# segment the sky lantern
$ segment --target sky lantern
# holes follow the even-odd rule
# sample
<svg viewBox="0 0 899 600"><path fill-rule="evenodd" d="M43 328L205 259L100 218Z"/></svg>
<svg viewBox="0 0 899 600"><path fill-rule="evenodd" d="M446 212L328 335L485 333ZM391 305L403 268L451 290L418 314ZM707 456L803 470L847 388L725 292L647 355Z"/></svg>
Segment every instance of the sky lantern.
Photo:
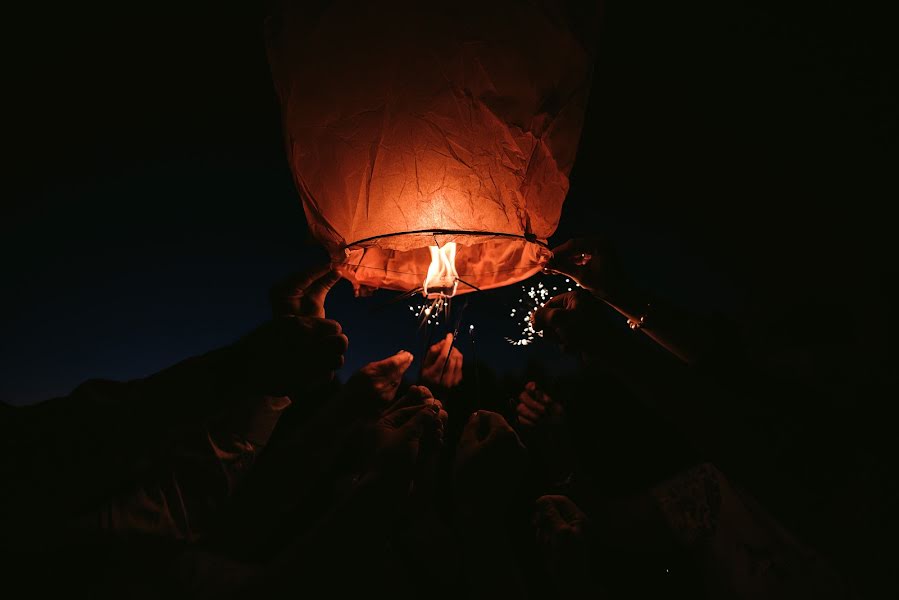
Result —
<svg viewBox="0 0 899 600"><path fill-rule="evenodd" d="M357 288L385 288L447 297L511 284L537 273L548 258L547 239L557 228L579 139L589 87L592 57L587 35L578 32L578 25L551 3L493 0L474 3L378 2L285 3L266 22L268 55L281 106L287 154L312 234L326 246L334 262Z"/></svg>

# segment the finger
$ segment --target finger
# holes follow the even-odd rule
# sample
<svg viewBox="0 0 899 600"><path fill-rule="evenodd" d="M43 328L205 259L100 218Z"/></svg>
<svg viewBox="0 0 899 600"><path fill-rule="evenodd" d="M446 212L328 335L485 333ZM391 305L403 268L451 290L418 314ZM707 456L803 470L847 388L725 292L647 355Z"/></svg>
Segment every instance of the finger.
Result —
<svg viewBox="0 0 899 600"><path fill-rule="evenodd" d="M420 406L426 404L428 399L434 398L433 396L427 388L423 386L411 386L404 396L403 396L392 405L388 410L392 411L397 409L414 406Z"/></svg>
<svg viewBox="0 0 899 600"><path fill-rule="evenodd" d="M445 339L441 339L441 340L430 346L426 354L424 362L424 367L427 368L434 365L436 363L445 343Z"/></svg>
<svg viewBox="0 0 899 600"><path fill-rule="evenodd" d="M599 238L591 237L586 238L578 238L572 239L551 250L552 256L548 264L552 264L554 260L567 263L573 263L573 261L583 257L583 255L594 256L600 253L604 250L608 253L608 243Z"/></svg>
<svg viewBox="0 0 899 600"><path fill-rule="evenodd" d="M560 495L554 497L555 499L554 503L559 513L565 522L569 524L585 520L586 516L574 502L566 496Z"/></svg>
<svg viewBox="0 0 899 600"><path fill-rule="evenodd" d="M319 348L322 355L335 355L333 354L343 355L348 351L348 337L342 334L338 334L340 335L328 336L322 339Z"/></svg>
<svg viewBox="0 0 899 600"><path fill-rule="evenodd" d="M407 351L402 350L393 355L382 360L369 363L365 368L376 376L401 377L408 369L414 359L413 355Z"/></svg>
<svg viewBox="0 0 899 600"><path fill-rule="evenodd" d="M305 364L311 365L314 368L325 368L331 370L339 369L344 365L345 359L345 355L348 345L348 341L346 336L341 335L337 336L330 336L322 339L313 352L310 358L308 348L301 348L297 350L295 354L291 354L289 359L300 365Z"/></svg>
<svg viewBox="0 0 899 600"><path fill-rule="evenodd" d="M523 391L519 396L520 406L525 406L534 413L542 416L546 410L545 406L536 400L530 395Z"/></svg>
<svg viewBox="0 0 899 600"><path fill-rule="evenodd" d="M536 423L540 421L542 416L523 403L518 405L516 410L519 415L523 416Z"/></svg>
<svg viewBox="0 0 899 600"><path fill-rule="evenodd" d="M586 238L572 238L556 247L551 250L553 257L565 258L573 254L587 251L592 249L588 239Z"/></svg>
<svg viewBox="0 0 899 600"><path fill-rule="evenodd" d="M329 319L314 317L306 317L299 319L292 319L301 327L305 326L309 328L314 332L321 335L336 335L342 333L342 328L339 322Z"/></svg>
<svg viewBox="0 0 899 600"><path fill-rule="evenodd" d="M306 289L311 283L327 274L331 270L329 264L324 264L306 271L294 273L272 286L270 293L270 299L273 311L276 316L283 314L297 314L290 311L299 308L299 299L303 297Z"/></svg>
<svg viewBox="0 0 899 600"><path fill-rule="evenodd" d="M566 275L576 279L585 271L586 262L577 262L591 255L592 251L588 244L583 243L582 240L570 240L553 250L553 255L546 264L545 269Z"/></svg>
<svg viewBox="0 0 899 600"><path fill-rule="evenodd" d="M420 385L414 385L409 387L409 394L415 394L419 395L422 399L433 399L434 397L432 393L428 387Z"/></svg>
<svg viewBox="0 0 899 600"><path fill-rule="evenodd" d="M341 335L342 329L338 322L330 320L312 317L299 317L285 316L273 320L269 331L274 334L273 338L284 350L308 351L310 345L318 343L319 339Z"/></svg>
<svg viewBox="0 0 899 600"><path fill-rule="evenodd" d="M455 360L457 365L461 368L464 362L464 356L461 351L457 348L453 348L453 349L450 355L452 360Z"/></svg>
<svg viewBox="0 0 899 600"><path fill-rule="evenodd" d="M341 279L341 275L335 271L328 271L325 275L319 278L309 286L305 293L306 298L319 308L323 307L327 294L336 283Z"/></svg>
<svg viewBox="0 0 899 600"><path fill-rule="evenodd" d="M515 411L519 419L525 418L529 420L533 421L531 415L533 411L530 411L527 407L522 404L517 404L515 407Z"/></svg>
<svg viewBox="0 0 899 600"><path fill-rule="evenodd" d="M497 414L496 418L493 422L486 439L481 442L484 446L503 445L511 448L513 446L519 450L524 452L525 448L516 430L507 422L505 418Z"/></svg>
<svg viewBox="0 0 899 600"><path fill-rule="evenodd" d="M490 437L507 433L515 435L512 429L501 415L488 411L480 410L472 413L467 421L460 438L460 443L477 444L488 440Z"/></svg>
<svg viewBox="0 0 899 600"><path fill-rule="evenodd" d="M477 444L478 437L477 434L477 430L479 421L478 410L469 415L459 439L458 447L469 447Z"/></svg>
<svg viewBox="0 0 899 600"><path fill-rule="evenodd" d="M489 411L479 411L479 416L480 422L478 428L479 439L483 442L488 443L493 440L510 434L517 437L514 431L502 415Z"/></svg>
<svg viewBox="0 0 899 600"><path fill-rule="evenodd" d="M439 421L438 412L436 412L430 407L417 408L414 413L400 428L404 435L408 439L413 439L420 438L426 431L437 431Z"/></svg>
<svg viewBox="0 0 899 600"><path fill-rule="evenodd" d="M452 333L448 333L442 342L437 359L439 365L443 366L450 352L453 348L453 338Z"/></svg>
<svg viewBox="0 0 899 600"><path fill-rule="evenodd" d="M447 387L454 387L461 381L461 356L455 351L449 355L449 360L444 377L444 385Z"/></svg>
<svg viewBox="0 0 899 600"><path fill-rule="evenodd" d="M434 414L433 409L423 403L419 405L409 406L392 410L382 417L382 422L387 425L399 428L416 416L419 412L426 411Z"/></svg>
<svg viewBox="0 0 899 600"><path fill-rule="evenodd" d="M432 397L429 398L425 398L425 405L434 406L436 406L438 410L440 410L444 407L441 401Z"/></svg>
<svg viewBox="0 0 899 600"><path fill-rule="evenodd" d="M536 382L528 382L525 387L525 391L531 398L544 405L551 403L552 399L546 394L538 388Z"/></svg>
<svg viewBox="0 0 899 600"><path fill-rule="evenodd" d="M530 428L532 428L536 426L535 422L519 414L518 416L518 420L520 424Z"/></svg>
<svg viewBox="0 0 899 600"><path fill-rule="evenodd" d="M521 391L517 397L517 402L526 402L524 401L536 402L533 393L525 389Z"/></svg>
<svg viewBox="0 0 899 600"><path fill-rule="evenodd" d="M445 439L445 433L448 421L448 413L444 410L441 409L437 414L438 422L438 427L437 427L439 439L440 442L443 443Z"/></svg>
<svg viewBox="0 0 899 600"><path fill-rule="evenodd" d="M448 414L443 408L441 401L431 398L426 401L426 405L437 415L438 419L437 425L440 430L444 430L448 418Z"/></svg>

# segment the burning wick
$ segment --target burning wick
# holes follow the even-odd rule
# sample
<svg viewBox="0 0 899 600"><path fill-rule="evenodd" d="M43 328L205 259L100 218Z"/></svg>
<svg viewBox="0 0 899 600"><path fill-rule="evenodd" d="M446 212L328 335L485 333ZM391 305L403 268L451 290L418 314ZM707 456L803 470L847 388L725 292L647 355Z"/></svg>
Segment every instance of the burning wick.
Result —
<svg viewBox="0 0 899 600"><path fill-rule="evenodd" d="M456 242L449 242L440 247L436 246L429 246L431 261L423 285L423 296L430 298L436 298L441 297L450 298L455 295L458 284L458 274L455 267Z"/></svg>

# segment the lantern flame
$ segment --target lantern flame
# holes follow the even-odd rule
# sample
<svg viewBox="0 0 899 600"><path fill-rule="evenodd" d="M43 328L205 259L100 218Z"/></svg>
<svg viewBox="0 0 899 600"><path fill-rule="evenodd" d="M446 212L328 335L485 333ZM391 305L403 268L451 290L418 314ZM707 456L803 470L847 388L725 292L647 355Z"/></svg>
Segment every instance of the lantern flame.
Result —
<svg viewBox="0 0 899 600"><path fill-rule="evenodd" d="M430 298L445 297L452 297L456 292L458 281L458 274L455 267L456 242L448 242L441 247L435 246L429 246L431 261L426 277L423 283L423 295Z"/></svg>

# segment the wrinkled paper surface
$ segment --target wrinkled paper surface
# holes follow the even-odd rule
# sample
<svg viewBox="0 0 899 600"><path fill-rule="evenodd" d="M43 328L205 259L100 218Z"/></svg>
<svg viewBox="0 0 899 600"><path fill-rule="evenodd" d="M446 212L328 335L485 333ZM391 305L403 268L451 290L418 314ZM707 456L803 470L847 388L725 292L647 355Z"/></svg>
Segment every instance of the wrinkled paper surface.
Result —
<svg viewBox="0 0 899 600"><path fill-rule="evenodd" d="M499 232L545 242L557 227L580 134L589 84L591 57L584 45L561 21L530 2L492 1L479 3L457 2L438 7L406 2L336 2L313 9L303 2L287 3L266 22L269 59L281 103L288 156L312 234L324 244L353 284L407 290L421 286L430 260L426 246L453 240L458 243L457 267L460 277L483 289L514 283L538 271L548 256L546 248L525 239L490 236ZM449 230L479 234L403 234L431 230Z"/></svg>

